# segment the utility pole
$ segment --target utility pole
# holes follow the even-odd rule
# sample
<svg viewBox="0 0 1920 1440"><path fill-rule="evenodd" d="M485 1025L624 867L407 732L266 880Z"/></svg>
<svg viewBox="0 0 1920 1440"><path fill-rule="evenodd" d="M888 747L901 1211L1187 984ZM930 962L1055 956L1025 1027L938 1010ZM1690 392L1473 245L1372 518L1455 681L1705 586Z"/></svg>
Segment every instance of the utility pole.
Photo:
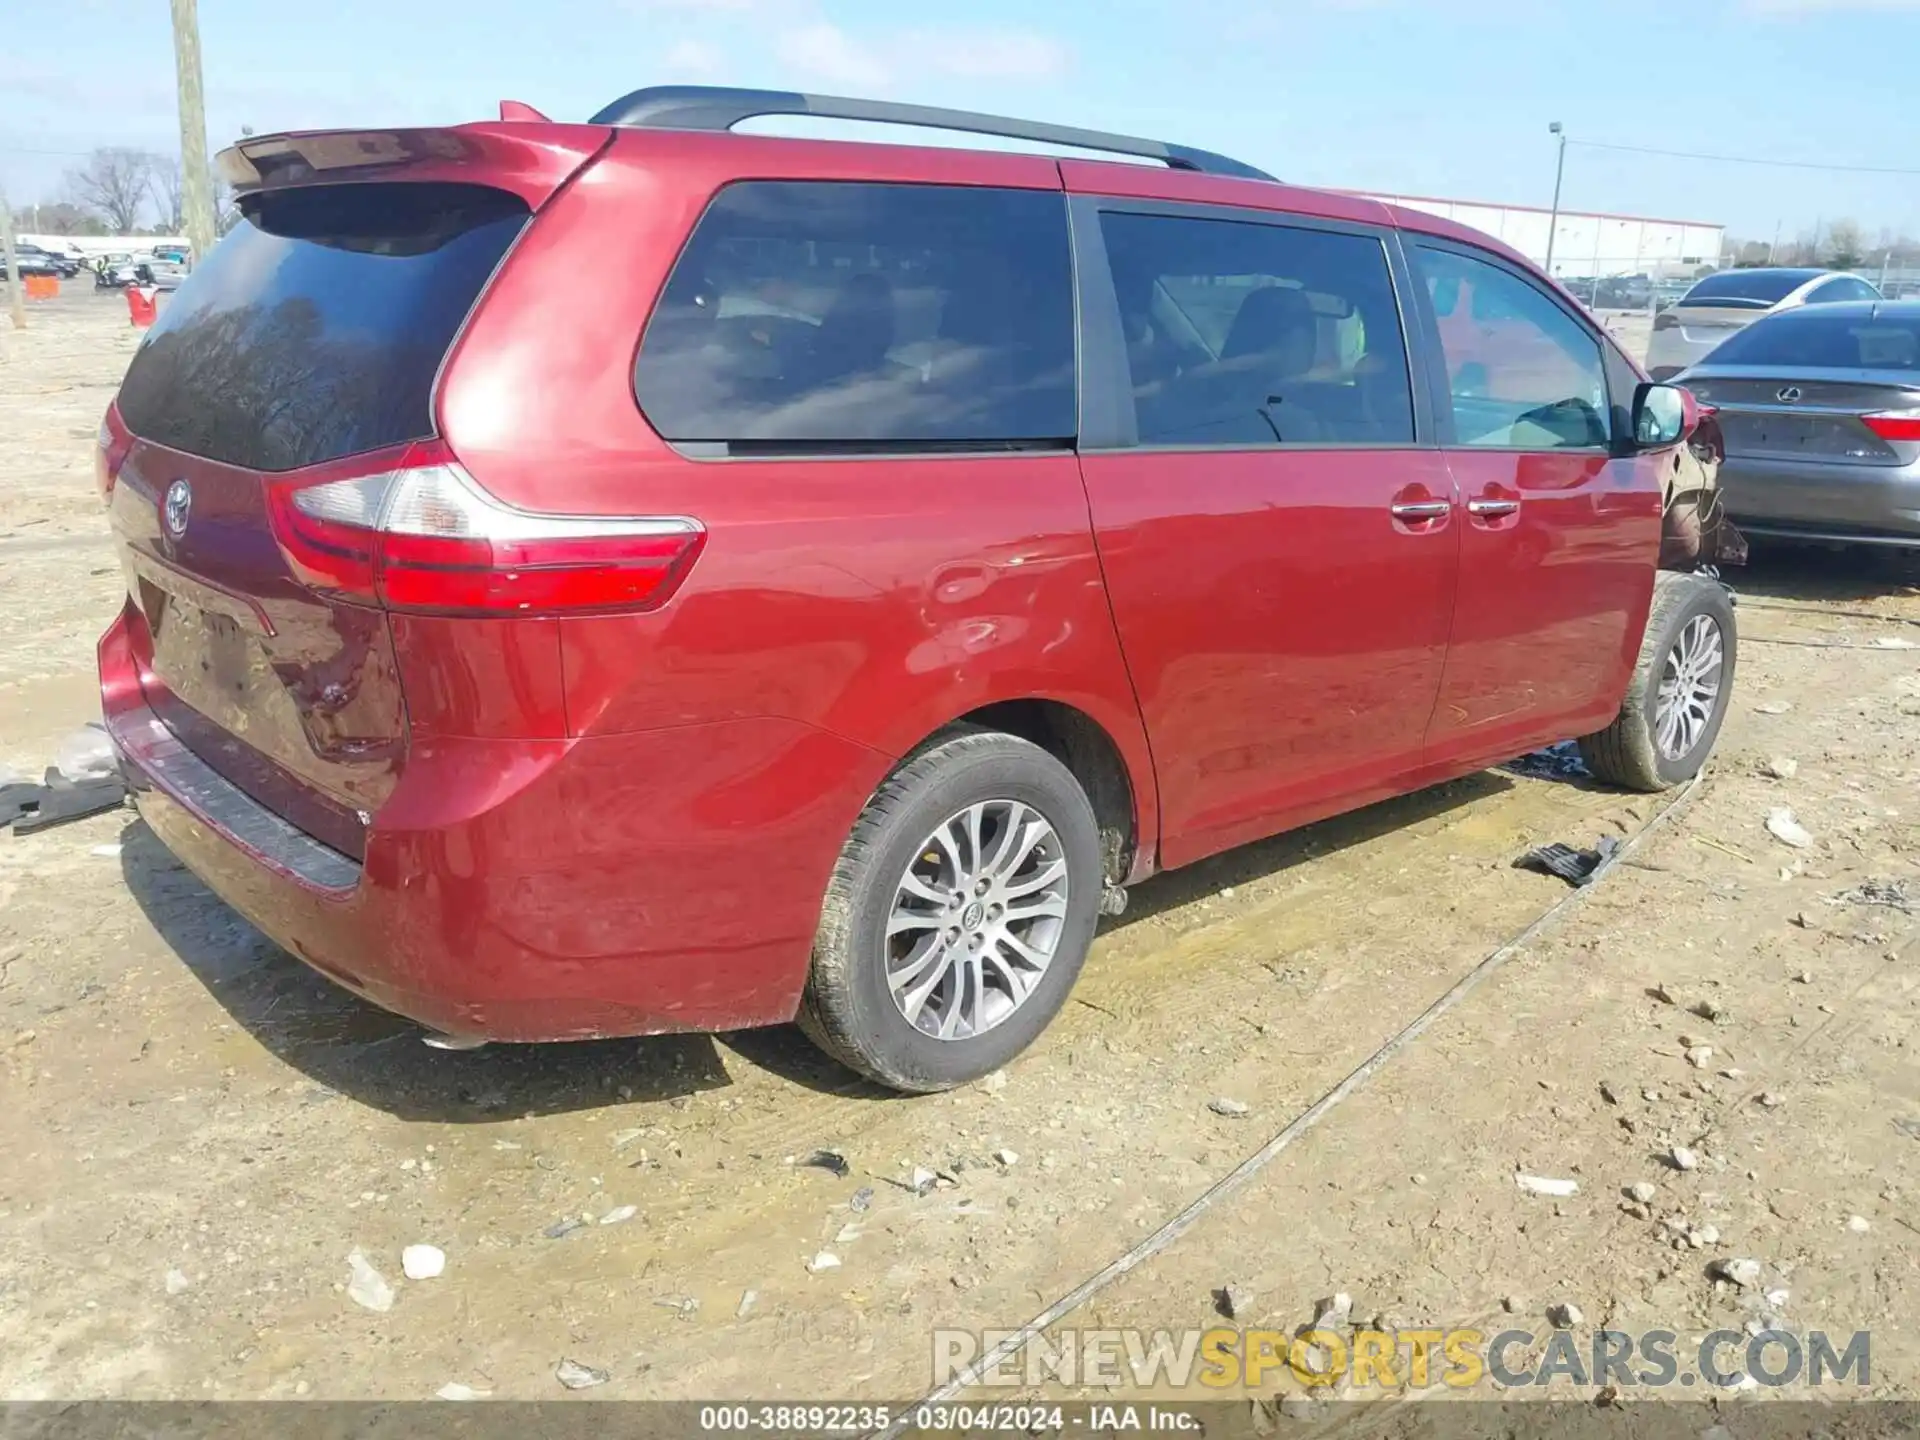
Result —
<svg viewBox="0 0 1920 1440"><path fill-rule="evenodd" d="M1567 138L1561 122L1555 121L1549 125L1550 134L1558 137L1558 153L1544 269L1550 278L1553 273L1553 258L1564 168L1564 161Z"/></svg>
<svg viewBox="0 0 1920 1440"><path fill-rule="evenodd" d="M9 288L11 317L15 329L23 329L27 324L22 283L19 273L16 252L13 216L4 194L0 194L0 260L4 261L2 269Z"/></svg>
<svg viewBox="0 0 1920 1440"><path fill-rule="evenodd" d="M1783 222L1777 219L1773 239L1768 251L1768 266L1774 265L1777 261L1778 244Z"/></svg>
<svg viewBox="0 0 1920 1440"><path fill-rule="evenodd" d="M208 160L197 0L171 0L177 79L181 155L182 203L186 230L195 265L204 262L216 240L212 177Z"/></svg>

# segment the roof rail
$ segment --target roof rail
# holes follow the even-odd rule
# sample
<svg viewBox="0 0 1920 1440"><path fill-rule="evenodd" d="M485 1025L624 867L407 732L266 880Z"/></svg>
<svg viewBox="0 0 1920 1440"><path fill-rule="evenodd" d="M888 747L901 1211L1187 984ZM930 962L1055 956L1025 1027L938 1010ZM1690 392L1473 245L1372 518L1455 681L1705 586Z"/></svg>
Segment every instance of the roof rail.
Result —
<svg viewBox="0 0 1920 1440"><path fill-rule="evenodd" d="M801 115L962 131L1160 160L1173 169L1271 181L1274 177L1248 164L1208 151L1154 140L944 108L792 92L704 86L658 86L636 90L609 104L592 117L591 123L650 128L726 131L748 118L773 115Z"/></svg>

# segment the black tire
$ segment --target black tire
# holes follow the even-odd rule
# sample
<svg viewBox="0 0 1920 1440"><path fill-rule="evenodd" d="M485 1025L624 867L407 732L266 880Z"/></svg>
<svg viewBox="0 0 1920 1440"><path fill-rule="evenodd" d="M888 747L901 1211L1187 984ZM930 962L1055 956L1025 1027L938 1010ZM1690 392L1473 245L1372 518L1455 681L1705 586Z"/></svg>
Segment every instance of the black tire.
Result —
<svg viewBox="0 0 1920 1440"><path fill-rule="evenodd" d="M1639 655L1620 712L1610 727L1579 740L1579 749L1590 772L1603 782L1645 792L1662 791L1694 777L1712 751L1730 702L1737 660L1737 631L1733 605L1721 584L1698 575L1659 571ZM1661 681L1669 659L1687 626L1703 615L1719 627L1723 653L1718 688L1709 717L1690 748L1676 756L1663 755L1655 737L1656 709Z"/></svg>
<svg viewBox="0 0 1920 1440"><path fill-rule="evenodd" d="M829 882L798 1022L819 1047L856 1071L897 1090L928 1094L975 1080L1005 1064L1031 1044L1058 1012L1082 967L1096 927L1104 879L1097 822L1085 792L1067 767L1042 748L1011 735L974 728L948 731L903 761L869 802L847 841ZM900 881L937 827L977 801L1014 800L1036 809L1053 828L1067 869L1066 911L1051 960L1023 1004L978 1035L949 1040L925 1033L910 1023L888 989L886 928Z"/></svg>

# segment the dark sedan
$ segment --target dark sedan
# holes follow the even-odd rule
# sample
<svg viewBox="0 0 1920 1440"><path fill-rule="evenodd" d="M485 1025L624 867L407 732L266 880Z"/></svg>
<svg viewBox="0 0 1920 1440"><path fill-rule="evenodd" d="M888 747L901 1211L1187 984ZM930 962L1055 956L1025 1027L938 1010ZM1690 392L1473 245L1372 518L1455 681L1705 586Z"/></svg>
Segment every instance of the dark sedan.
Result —
<svg viewBox="0 0 1920 1440"><path fill-rule="evenodd" d="M1920 300L1847 303L1801 307L1767 316L1724 341L1709 358L1675 378L1717 412L1727 454L1719 478L1729 513L1745 533L1920 548Z"/></svg>

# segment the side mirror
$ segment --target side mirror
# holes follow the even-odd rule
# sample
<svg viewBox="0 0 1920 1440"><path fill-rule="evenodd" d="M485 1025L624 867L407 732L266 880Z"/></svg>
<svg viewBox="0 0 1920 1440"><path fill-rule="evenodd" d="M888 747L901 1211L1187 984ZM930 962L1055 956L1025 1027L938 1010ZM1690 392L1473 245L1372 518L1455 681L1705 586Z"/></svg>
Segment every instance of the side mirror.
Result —
<svg viewBox="0 0 1920 1440"><path fill-rule="evenodd" d="M1646 381L1637 387L1632 410L1633 435L1636 446L1643 449L1660 448L1678 443L1689 437L1699 424L1700 414L1698 403L1690 392L1683 387Z"/></svg>

